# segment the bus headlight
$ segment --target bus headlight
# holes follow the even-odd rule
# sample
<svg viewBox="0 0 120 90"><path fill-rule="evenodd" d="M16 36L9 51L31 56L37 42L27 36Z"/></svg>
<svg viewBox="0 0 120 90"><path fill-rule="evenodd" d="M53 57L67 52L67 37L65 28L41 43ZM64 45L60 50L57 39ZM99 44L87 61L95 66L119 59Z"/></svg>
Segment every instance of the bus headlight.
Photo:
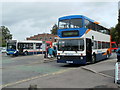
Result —
<svg viewBox="0 0 120 90"><path fill-rule="evenodd" d="M16 51L15 51L14 54L18 52Z"/></svg>
<svg viewBox="0 0 120 90"><path fill-rule="evenodd" d="M60 59L60 56L58 56L58 59Z"/></svg>
<svg viewBox="0 0 120 90"><path fill-rule="evenodd" d="M80 57L80 59L83 59L83 57Z"/></svg>

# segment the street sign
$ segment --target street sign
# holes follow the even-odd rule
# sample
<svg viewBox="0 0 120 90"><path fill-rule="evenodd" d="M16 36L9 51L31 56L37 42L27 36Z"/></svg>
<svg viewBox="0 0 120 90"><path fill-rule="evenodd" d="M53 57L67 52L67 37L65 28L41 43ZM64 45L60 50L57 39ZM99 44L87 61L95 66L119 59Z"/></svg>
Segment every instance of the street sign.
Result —
<svg viewBox="0 0 120 90"><path fill-rule="evenodd" d="M41 41L44 43L45 43L45 41Z"/></svg>
<svg viewBox="0 0 120 90"><path fill-rule="evenodd" d="M120 62L117 62L115 66L115 83L120 84Z"/></svg>
<svg viewBox="0 0 120 90"><path fill-rule="evenodd" d="M46 51L46 44L44 42L42 45L42 51Z"/></svg>

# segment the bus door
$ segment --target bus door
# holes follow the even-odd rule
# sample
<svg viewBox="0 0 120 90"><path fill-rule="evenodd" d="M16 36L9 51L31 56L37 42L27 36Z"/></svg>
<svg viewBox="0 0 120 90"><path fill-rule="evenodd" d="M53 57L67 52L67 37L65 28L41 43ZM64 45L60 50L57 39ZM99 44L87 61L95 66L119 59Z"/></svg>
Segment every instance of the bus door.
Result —
<svg viewBox="0 0 120 90"><path fill-rule="evenodd" d="M91 39L86 38L86 61L89 62L92 60L92 43Z"/></svg>
<svg viewBox="0 0 120 90"><path fill-rule="evenodd" d="M19 54L23 54L23 50L24 44L22 43L18 43L18 46Z"/></svg>

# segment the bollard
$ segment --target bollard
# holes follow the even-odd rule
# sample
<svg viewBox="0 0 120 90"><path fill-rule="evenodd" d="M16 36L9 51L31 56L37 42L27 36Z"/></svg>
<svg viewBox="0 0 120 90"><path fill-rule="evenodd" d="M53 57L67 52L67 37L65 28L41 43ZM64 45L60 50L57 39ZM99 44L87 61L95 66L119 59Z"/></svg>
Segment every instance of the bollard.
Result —
<svg viewBox="0 0 120 90"><path fill-rule="evenodd" d="M120 62L116 62L115 67L115 82L116 84L120 84Z"/></svg>

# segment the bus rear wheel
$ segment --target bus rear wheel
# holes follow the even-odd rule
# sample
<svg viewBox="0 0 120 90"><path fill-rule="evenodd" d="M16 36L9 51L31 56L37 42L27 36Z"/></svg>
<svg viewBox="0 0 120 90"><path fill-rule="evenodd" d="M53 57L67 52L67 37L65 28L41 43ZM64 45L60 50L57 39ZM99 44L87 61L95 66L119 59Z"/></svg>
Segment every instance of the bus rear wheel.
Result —
<svg viewBox="0 0 120 90"><path fill-rule="evenodd" d="M110 58L109 57L109 53L107 53L106 59Z"/></svg>
<svg viewBox="0 0 120 90"><path fill-rule="evenodd" d="M96 55L94 55L96 54L92 55L92 59L91 63L94 64L96 61Z"/></svg>
<svg viewBox="0 0 120 90"><path fill-rule="evenodd" d="M25 56L29 54L28 53L26 50L24 53Z"/></svg>

